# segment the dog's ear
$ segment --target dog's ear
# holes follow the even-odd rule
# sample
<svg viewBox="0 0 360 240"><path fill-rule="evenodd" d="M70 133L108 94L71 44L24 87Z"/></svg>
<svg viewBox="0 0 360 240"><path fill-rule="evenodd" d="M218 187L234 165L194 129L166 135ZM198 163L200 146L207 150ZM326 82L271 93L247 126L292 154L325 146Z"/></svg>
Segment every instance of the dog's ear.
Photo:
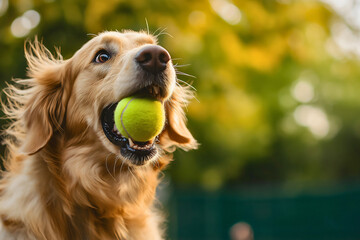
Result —
<svg viewBox="0 0 360 240"><path fill-rule="evenodd" d="M35 43L29 44L29 48L25 48L25 55L28 62L28 76L31 78L27 80L32 86L26 90L31 91L30 98L25 105L25 109L23 117L26 133L25 139L21 147L21 153L32 155L42 149L49 141L55 132L62 131L63 122L65 117L67 103L71 92L71 88L73 79L70 61L63 61L61 55L56 59L53 56L42 44L35 40Z"/></svg>
<svg viewBox="0 0 360 240"><path fill-rule="evenodd" d="M188 129L186 125L186 119L184 109L188 103L188 100L193 97L192 93L189 89L180 86L176 86L170 100L166 102L165 106L166 114L166 123L165 127L163 131L160 135L160 143L165 150L170 151L174 151L175 147L179 147L185 150L197 149L198 144Z"/></svg>

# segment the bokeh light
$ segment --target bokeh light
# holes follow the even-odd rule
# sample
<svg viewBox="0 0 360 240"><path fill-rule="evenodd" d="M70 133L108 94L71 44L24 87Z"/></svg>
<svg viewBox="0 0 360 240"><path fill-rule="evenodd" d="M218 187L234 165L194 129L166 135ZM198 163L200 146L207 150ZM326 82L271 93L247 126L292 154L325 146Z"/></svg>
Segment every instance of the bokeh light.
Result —
<svg viewBox="0 0 360 240"><path fill-rule="evenodd" d="M7 11L8 7L8 0L0 0L0 16L2 16Z"/></svg>
<svg viewBox="0 0 360 240"><path fill-rule="evenodd" d="M35 28L40 22L40 14L37 12L33 10L28 10L21 16L17 18L12 22L11 27L11 31L14 36L19 38L27 36L33 28Z"/></svg>
<svg viewBox="0 0 360 240"><path fill-rule="evenodd" d="M241 19L242 15L242 14L238 7L232 3L227 0L210 0L211 5L214 10L217 14L227 22L230 24L234 25L239 23Z"/></svg>
<svg viewBox="0 0 360 240"><path fill-rule="evenodd" d="M307 81L301 80L297 82L296 83L292 89L292 96L298 101L303 103L307 103L314 99L314 89L313 85L309 82Z"/></svg>
<svg viewBox="0 0 360 240"><path fill-rule="evenodd" d="M329 132L330 128L330 124L327 116L325 112L320 108L314 106L306 105L299 105L294 112L294 117L297 123L308 128L316 137L322 138L326 137Z"/></svg>

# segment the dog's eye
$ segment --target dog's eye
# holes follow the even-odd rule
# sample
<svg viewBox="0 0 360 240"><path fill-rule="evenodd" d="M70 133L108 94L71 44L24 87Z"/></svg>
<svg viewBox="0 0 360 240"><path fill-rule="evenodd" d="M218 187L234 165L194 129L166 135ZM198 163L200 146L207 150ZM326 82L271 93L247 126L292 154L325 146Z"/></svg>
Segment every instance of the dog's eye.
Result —
<svg viewBox="0 0 360 240"><path fill-rule="evenodd" d="M110 54L104 50L99 51L96 55L96 56L94 60L94 62L99 63L103 63L107 61L111 58Z"/></svg>

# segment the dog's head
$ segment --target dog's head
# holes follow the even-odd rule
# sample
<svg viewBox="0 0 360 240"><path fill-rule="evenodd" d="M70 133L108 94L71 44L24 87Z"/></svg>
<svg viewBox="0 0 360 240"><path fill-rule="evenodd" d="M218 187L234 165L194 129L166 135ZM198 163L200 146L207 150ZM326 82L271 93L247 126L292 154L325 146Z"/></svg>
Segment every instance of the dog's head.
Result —
<svg viewBox="0 0 360 240"><path fill-rule="evenodd" d="M29 64L29 75L34 80L33 95L26 105L24 116L25 123L28 133L23 144L22 151L28 154L34 154L49 144L54 136L63 135L68 138L87 139L83 134L91 133L97 137L90 141L101 142L106 150L117 155L123 160L133 165L143 165L157 157L161 149L169 151L175 146L187 149L195 148L197 144L187 128L183 110L191 94L189 90L177 84L176 74L169 52L158 45L156 38L146 33L128 32L104 32L88 42L68 60L56 60L39 44L32 45L32 51L27 51L27 57ZM166 123L164 129L156 139L144 143L129 141L114 130L114 123L113 116L116 105L121 99L137 93L148 94L164 103L166 114Z"/></svg>

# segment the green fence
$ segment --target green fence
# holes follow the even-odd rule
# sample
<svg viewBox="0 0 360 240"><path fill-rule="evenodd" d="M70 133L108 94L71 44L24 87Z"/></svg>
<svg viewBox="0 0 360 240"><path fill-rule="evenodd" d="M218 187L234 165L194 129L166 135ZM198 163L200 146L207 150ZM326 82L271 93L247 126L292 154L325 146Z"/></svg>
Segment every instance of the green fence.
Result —
<svg viewBox="0 0 360 240"><path fill-rule="evenodd" d="M176 190L172 193L172 198L170 202L169 237L173 240L216 240L229 239L229 228L238 221L245 221L251 225L254 232L255 240L316 240L322 239L331 240L360 240L360 185L353 186L330 188L320 187L305 191L284 191L268 188L261 189L255 188L232 191L224 191L220 193L207 193L198 191Z"/></svg>

